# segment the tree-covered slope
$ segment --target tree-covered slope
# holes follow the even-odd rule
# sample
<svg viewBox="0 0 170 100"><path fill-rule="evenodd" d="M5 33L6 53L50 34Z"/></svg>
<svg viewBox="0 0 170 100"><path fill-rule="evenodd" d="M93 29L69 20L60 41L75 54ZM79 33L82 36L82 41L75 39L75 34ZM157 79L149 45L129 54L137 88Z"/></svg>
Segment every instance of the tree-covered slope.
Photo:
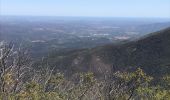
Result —
<svg viewBox="0 0 170 100"><path fill-rule="evenodd" d="M57 69L58 68L64 71L72 73L73 72L86 71L90 71L94 72L98 75L100 75L104 73L108 73L112 71L121 70L132 70L136 68L136 67L140 67L145 70L148 74L153 75L158 75L169 74L170 72L170 28L167 28L167 29L152 33L140 39L133 41L115 45L115 44L108 45L91 49L78 50L67 53L59 54L61 55L57 56L58 54L55 55L55 53L51 54L54 56L49 57L49 60L55 64Z"/></svg>

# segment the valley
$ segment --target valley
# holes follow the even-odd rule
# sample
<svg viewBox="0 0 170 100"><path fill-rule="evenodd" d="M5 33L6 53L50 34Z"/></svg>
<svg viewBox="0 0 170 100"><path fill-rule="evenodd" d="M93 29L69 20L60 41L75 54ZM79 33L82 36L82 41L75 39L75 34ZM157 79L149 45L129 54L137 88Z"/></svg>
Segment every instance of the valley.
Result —
<svg viewBox="0 0 170 100"><path fill-rule="evenodd" d="M1 17L0 22L0 100L169 100L170 96L170 75L170 22L165 19L144 19L114 18L110 19L96 18L83 18L75 17L71 18L37 17Z"/></svg>

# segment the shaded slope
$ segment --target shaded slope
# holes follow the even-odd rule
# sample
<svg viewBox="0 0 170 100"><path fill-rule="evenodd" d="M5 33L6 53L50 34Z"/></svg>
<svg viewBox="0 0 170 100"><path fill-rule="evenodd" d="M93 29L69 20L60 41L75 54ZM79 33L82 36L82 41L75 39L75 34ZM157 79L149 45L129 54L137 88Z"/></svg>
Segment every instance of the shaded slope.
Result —
<svg viewBox="0 0 170 100"><path fill-rule="evenodd" d="M104 54L107 55L107 60L106 57L102 57L105 62L109 63L114 62L112 63L118 70L121 66L121 69L125 67L125 68L136 67L142 67L147 73L151 74L155 74L160 75L166 73L170 73L170 68L169 70L170 64L170 28L154 33L150 34L150 35L143 38L139 40L124 44L125 45L115 46L117 47L112 46L104 47L101 49L98 54L100 53L100 51L108 51Z"/></svg>
<svg viewBox="0 0 170 100"><path fill-rule="evenodd" d="M151 33L150 35L146 36L141 39L127 43L123 44L115 45L109 45L101 47L99 47L91 49L80 50L74 51L64 54L60 54L60 56L54 56L49 58L50 62L55 62L56 67L62 70L67 72L68 74L71 73L83 71L92 71L96 73L98 75L100 75L104 73L108 73L112 71L129 69L132 70L137 67L140 67L144 69L148 74L155 75L161 75L169 73L170 75L170 28L167 28L167 29L159 31L160 32Z"/></svg>

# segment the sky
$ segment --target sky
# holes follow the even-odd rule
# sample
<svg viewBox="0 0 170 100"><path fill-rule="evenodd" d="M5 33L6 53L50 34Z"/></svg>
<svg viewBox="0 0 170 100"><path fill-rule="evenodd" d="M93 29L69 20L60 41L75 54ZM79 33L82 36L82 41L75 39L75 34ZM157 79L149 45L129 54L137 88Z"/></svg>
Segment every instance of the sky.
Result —
<svg viewBox="0 0 170 100"><path fill-rule="evenodd" d="M0 14L3 15L19 15L38 16L79 16L98 17L135 17L164 18L170 18L170 0L0 0Z"/></svg>

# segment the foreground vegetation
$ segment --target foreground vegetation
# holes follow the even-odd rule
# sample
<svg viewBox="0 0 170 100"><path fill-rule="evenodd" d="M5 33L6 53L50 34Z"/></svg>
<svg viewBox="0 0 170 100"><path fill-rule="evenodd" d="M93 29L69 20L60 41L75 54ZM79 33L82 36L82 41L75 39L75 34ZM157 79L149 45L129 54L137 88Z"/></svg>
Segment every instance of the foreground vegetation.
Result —
<svg viewBox="0 0 170 100"><path fill-rule="evenodd" d="M6 45L1 43L0 48L0 99L3 100L170 100L170 76L166 75L160 78L159 82L153 82L156 80L150 76L143 72L143 70L139 68L134 71L130 72L126 71L119 71L104 75L103 74L104 78L100 79L96 78L92 72L76 73L72 76L67 79L64 74L60 71L56 72L54 68L49 66L48 64L44 67L40 65L39 66L40 69L36 69L36 70L32 67L33 63L29 57L27 51L21 48L14 50L13 44Z"/></svg>

